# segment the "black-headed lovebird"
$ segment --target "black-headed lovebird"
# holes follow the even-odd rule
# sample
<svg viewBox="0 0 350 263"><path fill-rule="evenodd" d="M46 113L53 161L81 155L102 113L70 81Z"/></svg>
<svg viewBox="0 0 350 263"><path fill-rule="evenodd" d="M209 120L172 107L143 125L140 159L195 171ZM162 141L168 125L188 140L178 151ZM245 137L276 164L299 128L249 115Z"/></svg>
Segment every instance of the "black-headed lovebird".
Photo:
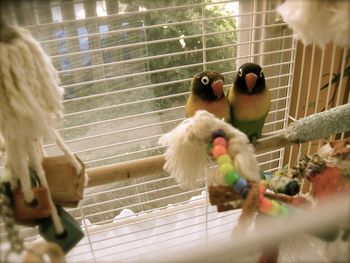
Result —
<svg viewBox="0 0 350 263"><path fill-rule="evenodd" d="M262 134L262 130L265 122L266 117L269 111L271 102L269 91L266 87L265 79L263 71L260 65L253 63L245 63L239 68L233 85L229 90L227 95L231 108L232 119L231 124L246 134L252 143L256 144L256 139L260 138Z"/></svg>
<svg viewBox="0 0 350 263"><path fill-rule="evenodd" d="M194 76L191 82L191 92L185 106L186 117L192 117L197 110L205 110L211 113L220 119L224 119L226 122L230 122L231 118L231 114L230 107L229 103L225 95L223 90L224 80L224 76L220 73L213 71L208 70L200 73Z"/></svg>

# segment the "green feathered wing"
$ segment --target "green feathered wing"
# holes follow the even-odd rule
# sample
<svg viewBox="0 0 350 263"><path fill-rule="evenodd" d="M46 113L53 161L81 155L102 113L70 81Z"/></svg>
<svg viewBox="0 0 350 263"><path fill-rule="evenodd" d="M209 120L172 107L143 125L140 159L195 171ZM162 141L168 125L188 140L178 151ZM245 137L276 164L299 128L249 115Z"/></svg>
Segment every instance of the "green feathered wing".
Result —
<svg viewBox="0 0 350 263"><path fill-rule="evenodd" d="M256 139L261 138L262 134L262 130L265 122L266 117L268 113L267 112L264 116L256 120L246 121L241 121L234 118L232 118L232 125L241 131L246 134L249 139L255 137Z"/></svg>

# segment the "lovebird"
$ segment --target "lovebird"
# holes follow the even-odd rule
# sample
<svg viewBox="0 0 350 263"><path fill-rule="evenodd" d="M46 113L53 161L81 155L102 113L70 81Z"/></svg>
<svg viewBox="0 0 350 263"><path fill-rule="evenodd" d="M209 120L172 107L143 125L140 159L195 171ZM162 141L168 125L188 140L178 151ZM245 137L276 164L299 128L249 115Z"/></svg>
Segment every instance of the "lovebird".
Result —
<svg viewBox="0 0 350 263"><path fill-rule="evenodd" d="M223 89L224 81L224 77L221 73L213 71L208 70L200 73L194 76L191 82L191 91L188 99L185 106L186 117L192 117L197 110L205 110L211 113L217 117L217 118L225 120L227 122L231 122L231 112L229 103L224 93Z"/></svg>
<svg viewBox="0 0 350 263"><path fill-rule="evenodd" d="M260 65L253 63L245 63L239 68L233 85L228 91L227 97L231 107L231 124L238 129L245 133L252 143L256 145L256 140L262 136L262 131L266 117L270 109L271 102L270 93L266 86L264 74Z"/></svg>

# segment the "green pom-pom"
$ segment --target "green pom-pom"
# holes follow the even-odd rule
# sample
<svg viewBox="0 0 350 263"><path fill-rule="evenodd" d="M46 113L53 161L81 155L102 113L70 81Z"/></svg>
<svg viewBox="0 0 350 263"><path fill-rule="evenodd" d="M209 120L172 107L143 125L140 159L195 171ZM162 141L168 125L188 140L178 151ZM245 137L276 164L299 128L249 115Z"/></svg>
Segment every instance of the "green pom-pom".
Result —
<svg viewBox="0 0 350 263"><path fill-rule="evenodd" d="M236 181L240 178L239 174L234 171L229 171L225 176L225 182L229 185L234 185Z"/></svg>

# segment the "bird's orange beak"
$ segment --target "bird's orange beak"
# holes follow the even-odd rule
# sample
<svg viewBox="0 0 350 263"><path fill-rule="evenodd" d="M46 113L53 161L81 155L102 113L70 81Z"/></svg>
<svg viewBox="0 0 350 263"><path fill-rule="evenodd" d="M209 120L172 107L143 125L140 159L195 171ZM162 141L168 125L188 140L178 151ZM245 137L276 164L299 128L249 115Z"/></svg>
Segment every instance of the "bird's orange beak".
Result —
<svg viewBox="0 0 350 263"><path fill-rule="evenodd" d="M224 83L223 80L220 79L213 82L211 86L215 95L219 100L222 97L223 93L223 87Z"/></svg>
<svg viewBox="0 0 350 263"><path fill-rule="evenodd" d="M256 74L252 73L248 73L250 74L246 74L245 79L246 85L248 89L248 90L250 94L255 86L257 79L258 78Z"/></svg>

